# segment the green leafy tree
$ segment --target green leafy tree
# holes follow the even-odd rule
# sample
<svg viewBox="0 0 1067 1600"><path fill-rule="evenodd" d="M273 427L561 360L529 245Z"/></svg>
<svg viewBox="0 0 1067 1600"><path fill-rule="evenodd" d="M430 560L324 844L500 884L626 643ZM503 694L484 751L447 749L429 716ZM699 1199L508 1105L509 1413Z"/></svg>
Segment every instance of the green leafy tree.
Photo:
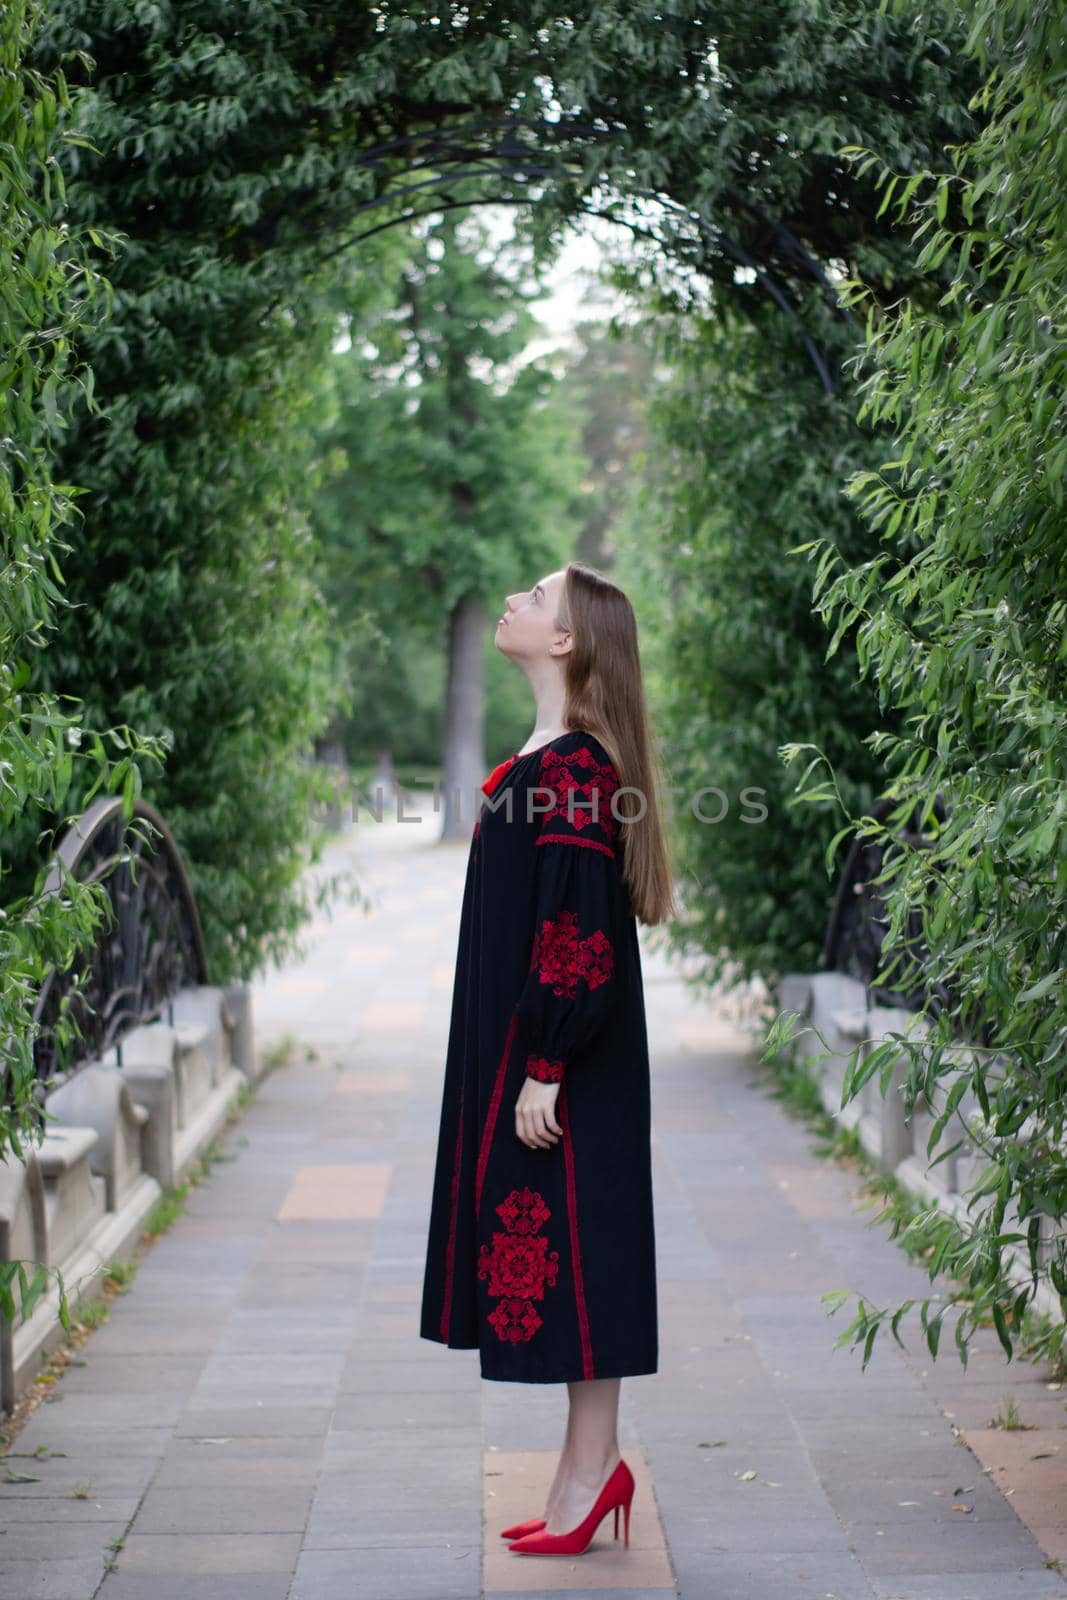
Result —
<svg viewBox="0 0 1067 1600"><path fill-rule="evenodd" d="M882 309L857 279L847 286L851 302L868 310L862 414L894 429L892 456L854 475L847 487L880 543L868 561L850 564L820 541L819 607L838 638L855 629L858 660L883 702L902 708L897 727L871 741L892 777L895 812L883 825L849 812L847 831L885 844L915 808L933 835L926 850L900 843L884 874L890 923L883 968L909 960L902 933L911 912L921 916L927 981L940 1002L927 1008L928 1037L888 1042L851 1061L842 1102L878 1074L883 1090L900 1053L907 1061L902 1101L909 1117L920 1096L937 1112L927 1152L977 1154L979 1171L955 1226L945 1231L930 1266L966 1279L966 1294L921 1310L931 1352L951 1311L963 1359L969 1331L991 1317L1008 1357L1028 1331L1028 1311L1041 1281L1067 1310L1067 1075L1067 928L1063 914L1067 877L1067 518L1065 512L1067 353L1067 237L1063 225L1067 151L1061 133L1067 42L1058 5L988 2L975 8L966 47L987 76L977 99L985 120L979 137L950 151L948 167L905 172L883 154L859 147L847 153L861 171L877 170L886 206L911 225L921 289ZM845 801L816 749L799 802ZM860 1303L851 1331L868 1353L880 1327L903 1313ZM1064 1320L1034 1336L1038 1355L1062 1349ZM1010 1246L1023 1248L1030 1267L1025 1278L1006 1258ZM948 815L935 822L938 795Z"/></svg>
<svg viewBox="0 0 1067 1600"><path fill-rule="evenodd" d="M0 828L9 834L29 808L45 808L62 828L73 789L91 795L102 788L121 794L127 819L140 787L136 758L160 760L164 746L125 727L90 728L77 702L31 687L34 669L68 603L62 589L61 561L71 547L64 535L77 523L79 486L57 480L53 470L54 447L79 406L96 413L92 371L79 355L80 340L107 316L110 286L97 265L106 239L68 224L61 155L73 143L71 94L62 71L45 76L28 63L41 7L15 0L0 15L0 130L4 175L0 193L0 347L0 533L3 567L0 588ZM0 1155L23 1155L22 1141L40 1136L33 1044L39 1032L33 1016L39 985L50 967L66 968L90 944L106 915L102 886L82 883L65 871L59 893L45 892L45 870L38 870L17 895L7 868L0 929ZM27 1311L44 1286L43 1268L30 1285L22 1262L0 1267L0 1307L10 1316L16 1276ZM74 1022L64 1009L56 1030L60 1041L70 1041Z"/></svg>
<svg viewBox="0 0 1067 1600"><path fill-rule="evenodd" d="M824 858L834 818L790 808L795 780L777 752L789 738L816 737L833 756L851 803L866 807L882 791L883 767L865 741L880 719L877 694L860 681L851 649L826 660L826 627L813 609L811 567L802 547L819 536L858 559L869 550L870 536L842 490L842 467L874 459L881 448L851 425L848 391L827 396L805 381L806 352L792 339L788 323L759 332L726 306L713 317L664 322L664 350L671 377L654 391L651 406L652 447L644 513L631 532L649 629L651 662L665 687L659 715L674 794L671 817L685 902L679 919L664 932L665 946L688 954L701 983L731 983L819 966L832 891Z"/></svg>
<svg viewBox="0 0 1067 1600"><path fill-rule="evenodd" d="M445 838L470 834L470 800L456 807L456 794L472 795L485 773L484 722L486 652L504 595L533 581L547 564L567 559L577 532L576 506L583 467L575 421L545 363L522 359L538 325L526 306L538 287L525 281L523 264L493 261L489 237L477 220L448 212L412 237L391 302L359 320L350 349L333 357L334 422L322 445L339 453L344 464L317 502L317 528L328 557L328 590L345 630L349 616L369 620L381 651L377 670L360 678L355 695L355 723L381 743L394 716L416 702L417 688L407 675L410 648L437 643L445 672L441 730Z"/></svg>
<svg viewBox="0 0 1067 1600"><path fill-rule="evenodd" d="M165 815L186 861L201 915L211 981L223 984L292 949L311 905L337 891L336 879L311 890L302 871L321 849L310 820L316 802L329 799L329 777L308 758L344 687L331 672L330 614L319 588L307 508L317 480L311 427L315 373L328 354L329 330L307 256L263 257L264 239L240 222L268 167L267 147L234 160L249 106L284 95L285 56L272 56L273 86L245 78L238 39L231 47L169 8L54 7L37 43L39 60L66 59L72 46L88 46L91 57L70 62L89 83L75 99L77 145L63 156L72 220L81 228L106 224L122 235L110 274L115 293L110 316L80 340L94 371L100 414L77 414L53 447L57 473L85 488L83 532L64 558L63 577L71 602L34 670L40 692L78 694L92 718L118 718L169 742L167 767L144 777L145 794ZM31 807L7 843L17 883L37 869L36 835L53 817ZM145 52L145 76L129 68ZM87 797L74 785L71 804Z"/></svg>
<svg viewBox="0 0 1067 1600"><path fill-rule="evenodd" d="M648 407L662 376L658 366L658 345L650 330L650 321L637 317L630 322L582 320L573 330L574 351L566 367L565 386L581 419L581 443L586 465L582 486L582 522L576 557L604 571L611 571L617 559L620 532L642 471L648 470Z"/></svg>

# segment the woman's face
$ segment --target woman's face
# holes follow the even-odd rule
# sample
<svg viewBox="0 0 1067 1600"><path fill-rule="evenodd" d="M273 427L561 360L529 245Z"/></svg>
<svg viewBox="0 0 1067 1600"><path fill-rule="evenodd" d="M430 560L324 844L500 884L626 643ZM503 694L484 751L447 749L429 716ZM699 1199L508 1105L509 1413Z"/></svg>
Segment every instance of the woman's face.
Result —
<svg viewBox="0 0 1067 1600"><path fill-rule="evenodd" d="M564 631L557 624L557 605L564 576L561 570L539 580L531 589L507 596L505 611L496 626L495 641L498 648L510 657L529 658L548 655L550 644L558 640Z"/></svg>

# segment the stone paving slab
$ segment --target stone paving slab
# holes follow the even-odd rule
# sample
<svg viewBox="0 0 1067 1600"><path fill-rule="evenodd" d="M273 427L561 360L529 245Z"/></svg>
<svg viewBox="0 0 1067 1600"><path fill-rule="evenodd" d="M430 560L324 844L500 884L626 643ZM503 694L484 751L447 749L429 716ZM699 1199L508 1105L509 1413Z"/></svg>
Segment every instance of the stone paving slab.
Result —
<svg viewBox="0 0 1067 1600"><path fill-rule="evenodd" d="M1054 1572L1039 1573L1026 1571L1015 1573L996 1572L985 1576L951 1574L947 1573L892 1575L878 1580L877 1600L1059 1600L1063 1593L1063 1579Z"/></svg>
<svg viewBox="0 0 1067 1600"><path fill-rule="evenodd" d="M244 1574L162 1573L153 1573L150 1586L140 1574L112 1573L106 1579L107 1600L144 1600L150 1594L153 1600L288 1600L291 1581L290 1574L257 1572Z"/></svg>
<svg viewBox="0 0 1067 1600"><path fill-rule="evenodd" d="M9 1459L36 1482L0 1485L0 1594L7 1600L549 1600L548 1595L644 1600L1067 1600L1067 1581L1045 1563L1067 1543L1067 1408L1040 1372L1005 1365L994 1334L974 1340L966 1374L953 1352L933 1363L913 1325L905 1353L886 1337L863 1374L856 1351L832 1349L846 1316L827 1317L819 1295L846 1286L886 1300L930 1294L929 1280L860 1208L855 1174L820 1160L805 1127L772 1100L745 1035L643 948L653 1079L653 1157L661 1370L623 1383L619 1443L638 1480L628 1551L606 1517L592 1546L579 1558L516 1557L496 1530L540 1510L565 1428L565 1386L481 1383L476 1352L453 1352L418 1338L418 1309L466 846L436 846L428 829L362 826L330 846L322 873L358 859L377 908L317 917L303 958L255 985L256 1045L268 1050L287 1032L299 1041L290 1062L269 1073L228 1141L227 1159L189 1197L185 1213L147 1254L133 1282L14 1442L20 1453L46 1446L69 1454ZM988 1428L1012 1397L1032 1431Z"/></svg>
<svg viewBox="0 0 1067 1600"><path fill-rule="evenodd" d="M127 1525L127 1519L87 1521L72 1517L56 1517L52 1522L32 1522L21 1518L15 1523L4 1527L0 1542L3 1554L0 1558L0 1576L3 1570L3 1562L13 1561L47 1563L54 1559L88 1559L100 1552L112 1541L123 1536Z"/></svg>
<svg viewBox="0 0 1067 1600"><path fill-rule="evenodd" d="M82 1600L97 1593L105 1571L102 1555L72 1558L55 1555L45 1559L18 1560L0 1556L0 1591L7 1600Z"/></svg>
<svg viewBox="0 0 1067 1600"><path fill-rule="evenodd" d="M155 1577L168 1574L213 1575L290 1574L299 1555L301 1540L299 1533L208 1533L203 1531L176 1533L142 1533L136 1530L127 1535L123 1548L117 1558L117 1568L125 1575L142 1577L145 1595L155 1594Z"/></svg>
<svg viewBox="0 0 1067 1600"><path fill-rule="evenodd" d="M353 1600L353 1593L399 1600L472 1600L479 1592L480 1544L474 1542L465 1546L453 1546L359 1549L357 1564L350 1550L306 1550L301 1554L288 1600Z"/></svg>
<svg viewBox="0 0 1067 1600"><path fill-rule="evenodd" d="M62 1503L57 1503L58 1496L18 1495L17 1528L9 1527L0 1531L0 1552L11 1546L7 1553L12 1553L18 1546L18 1530L31 1528L35 1523L52 1524L61 1516L65 1524L74 1525L83 1523L106 1524L125 1527L131 1522L141 1501L140 1494L112 1495L101 1494L97 1488L86 1497L71 1494L69 1490L63 1491Z"/></svg>

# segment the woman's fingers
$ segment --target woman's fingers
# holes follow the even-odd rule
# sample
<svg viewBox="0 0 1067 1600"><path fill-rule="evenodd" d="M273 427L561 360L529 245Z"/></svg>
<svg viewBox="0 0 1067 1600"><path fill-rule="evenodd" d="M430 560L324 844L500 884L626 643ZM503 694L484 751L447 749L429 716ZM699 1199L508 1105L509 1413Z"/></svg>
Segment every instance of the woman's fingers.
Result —
<svg viewBox="0 0 1067 1600"><path fill-rule="evenodd" d="M541 1109L527 1108L516 1113L517 1135L529 1148L551 1148L557 1141L562 1132L551 1113Z"/></svg>
<svg viewBox="0 0 1067 1600"><path fill-rule="evenodd" d="M520 1136L529 1148L549 1148L553 1140L549 1139L545 1130L535 1124L532 1114L526 1114Z"/></svg>
<svg viewBox="0 0 1067 1600"><path fill-rule="evenodd" d="M548 1086L533 1080L527 1080L515 1105L516 1136L530 1148L551 1148L564 1133L554 1113L559 1085Z"/></svg>

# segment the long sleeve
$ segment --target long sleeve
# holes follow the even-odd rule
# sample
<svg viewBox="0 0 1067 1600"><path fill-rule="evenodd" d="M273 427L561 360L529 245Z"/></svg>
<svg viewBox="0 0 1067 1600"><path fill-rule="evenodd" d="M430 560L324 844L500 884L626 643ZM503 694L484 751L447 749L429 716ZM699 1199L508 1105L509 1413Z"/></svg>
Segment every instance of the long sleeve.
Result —
<svg viewBox="0 0 1067 1600"><path fill-rule="evenodd" d="M611 797L619 783L613 767L600 761L584 746L566 755L551 751L540 769L538 803L547 802L535 840L536 857L533 938L529 969L517 1005L517 1035L525 1054L525 1073L542 1081L560 1081L573 1062L579 1062L610 1013L616 999L616 953L626 896L620 873L623 824L610 813Z"/></svg>

